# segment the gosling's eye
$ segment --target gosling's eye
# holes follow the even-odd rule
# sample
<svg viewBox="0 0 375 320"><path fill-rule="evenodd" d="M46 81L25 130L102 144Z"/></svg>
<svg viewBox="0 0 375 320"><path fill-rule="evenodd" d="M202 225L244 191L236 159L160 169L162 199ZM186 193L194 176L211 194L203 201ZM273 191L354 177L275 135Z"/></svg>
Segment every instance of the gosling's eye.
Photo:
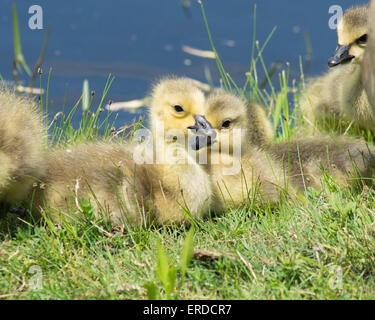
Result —
<svg viewBox="0 0 375 320"><path fill-rule="evenodd" d="M184 112L184 111L183 107L179 105L175 105L174 108L177 113L179 113Z"/></svg>
<svg viewBox="0 0 375 320"><path fill-rule="evenodd" d="M357 44L363 45L367 43L368 36L366 35L368 34L365 34L363 35L359 38L356 40Z"/></svg>
<svg viewBox="0 0 375 320"><path fill-rule="evenodd" d="M225 128L226 129L230 127L231 123L231 121L229 120L225 120L222 124L222 128Z"/></svg>

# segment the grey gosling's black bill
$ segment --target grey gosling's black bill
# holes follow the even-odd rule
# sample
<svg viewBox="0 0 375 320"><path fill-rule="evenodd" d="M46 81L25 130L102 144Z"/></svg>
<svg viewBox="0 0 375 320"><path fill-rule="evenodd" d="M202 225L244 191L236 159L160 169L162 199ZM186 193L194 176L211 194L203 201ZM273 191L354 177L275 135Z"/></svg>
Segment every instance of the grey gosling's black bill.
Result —
<svg viewBox="0 0 375 320"><path fill-rule="evenodd" d="M328 64L329 67L333 67L345 62L352 60L355 57L349 54L349 52L350 46L348 46L338 45L335 52L331 58L329 59Z"/></svg>
<svg viewBox="0 0 375 320"><path fill-rule="evenodd" d="M195 126L190 126L187 128L191 130L197 135L189 138L189 143L191 146L193 150L199 150L204 147L207 147L213 144L217 135L216 131L212 128L212 126L209 122L205 117L205 116L198 115L194 115L195 122Z"/></svg>

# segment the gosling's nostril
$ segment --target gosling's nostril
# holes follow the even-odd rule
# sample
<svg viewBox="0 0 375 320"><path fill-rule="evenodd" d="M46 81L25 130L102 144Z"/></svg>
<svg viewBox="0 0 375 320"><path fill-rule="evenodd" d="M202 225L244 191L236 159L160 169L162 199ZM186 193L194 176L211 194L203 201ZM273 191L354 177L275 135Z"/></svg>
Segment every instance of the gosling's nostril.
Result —
<svg viewBox="0 0 375 320"><path fill-rule="evenodd" d="M328 65L329 67L333 67L337 65L337 63L335 61L331 60L329 62L328 60Z"/></svg>

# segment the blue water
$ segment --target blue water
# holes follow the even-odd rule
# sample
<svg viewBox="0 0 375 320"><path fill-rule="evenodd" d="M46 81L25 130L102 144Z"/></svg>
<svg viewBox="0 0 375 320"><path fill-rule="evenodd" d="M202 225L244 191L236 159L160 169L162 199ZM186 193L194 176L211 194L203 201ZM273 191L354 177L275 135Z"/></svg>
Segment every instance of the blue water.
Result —
<svg viewBox="0 0 375 320"><path fill-rule="evenodd" d="M210 47L199 4L192 0L190 10L183 9L180 0L121 0L89 0L85 1L67 0L62 1L40 0L33 2L17 0L17 4L23 52L27 61L31 67L37 59L44 39L45 30L31 30L28 26L29 15L27 10L31 4L39 4L43 9L43 25L51 24L51 33L42 70L47 71L52 68L49 98L53 100L56 112L61 108L67 86L67 107L71 107L81 94L83 80L87 78L91 89L101 93L110 72L116 77L106 100L121 101L142 98L147 94L153 81L162 75L171 74L183 75L205 81L204 68L208 67L212 74L214 81L218 84L218 75L215 61L188 55L181 50L182 44L210 51ZM245 73L249 68L249 61L251 49L254 4L257 3L257 39L263 44L274 25L278 29L263 53L267 66L280 59L291 63L292 77L299 78L299 56L305 59L306 49L303 33L307 31L310 37L312 46L312 61L306 77L319 74L327 70L327 60L336 46L336 33L328 27L329 14L328 10L331 5L341 5L344 10L350 6L362 3L364 1L334 0L290 0L286 1L274 0L203 0L207 17L216 47L226 69L237 82L241 84L245 81ZM12 80L13 41L11 8L12 0L0 0L0 38L2 42L0 53L0 74L7 80ZM130 121L135 115L121 111L118 117L121 123ZM190 59L191 65L184 64L185 59ZM28 84L27 78L24 74L21 78ZM228 40L232 41L233 46L228 46ZM44 73L43 81L46 86L46 77ZM97 94L94 103L99 99Z"/></svg>

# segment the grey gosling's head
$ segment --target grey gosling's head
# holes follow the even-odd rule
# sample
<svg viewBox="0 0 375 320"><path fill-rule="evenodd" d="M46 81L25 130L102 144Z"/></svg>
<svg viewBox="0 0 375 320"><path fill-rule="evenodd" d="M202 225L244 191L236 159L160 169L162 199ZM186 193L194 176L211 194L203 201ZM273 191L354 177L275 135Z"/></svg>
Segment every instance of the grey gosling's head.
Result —
<svg viewBox="0 0 375 320"><path fill-rule="evenodd" d="M206 104L207 104L205 115L212 126L217 132L217 138L219 150L227 150L227 152L232 153L235 146L242 149L243 152L252 147L262 148L272 143L273 137L273 132L271 123L262 107L255 103L251 103L246 101L242 98L232 93L228 93L222 90L216 90L208 96Z"/></svg>
<svg viewBox="0 0 375 320"><path fill-rule="evenodd" d="M368 21L368 5L364 6L358 6L348 9L344 14L342 18L338 23L337 30L338 40L338 44L333 55L328 62L329 67L333 67L345 63L361 63L367 43Z"/></svg>

